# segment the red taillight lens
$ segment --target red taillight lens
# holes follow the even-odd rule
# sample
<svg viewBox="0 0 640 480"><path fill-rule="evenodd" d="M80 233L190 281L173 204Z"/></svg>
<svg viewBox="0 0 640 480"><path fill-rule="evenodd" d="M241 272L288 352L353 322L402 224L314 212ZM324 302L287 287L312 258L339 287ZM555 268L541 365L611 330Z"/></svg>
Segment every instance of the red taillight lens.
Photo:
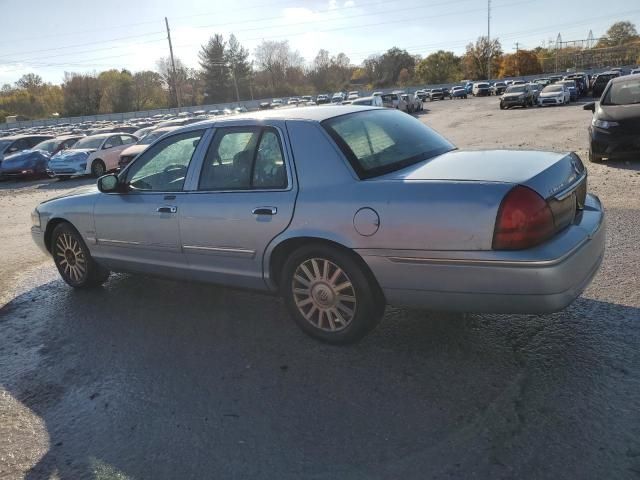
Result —
<svg viewBox="0 0 640 480"><path fill-rule="evenodd" d="M504 198L498 211L495 227L492 248L496 250L513 250L529 248L541 243L551 237L554 233L554 222L553 215L549 206L543 198L531 189L523 186L515 186Z"/></svg>

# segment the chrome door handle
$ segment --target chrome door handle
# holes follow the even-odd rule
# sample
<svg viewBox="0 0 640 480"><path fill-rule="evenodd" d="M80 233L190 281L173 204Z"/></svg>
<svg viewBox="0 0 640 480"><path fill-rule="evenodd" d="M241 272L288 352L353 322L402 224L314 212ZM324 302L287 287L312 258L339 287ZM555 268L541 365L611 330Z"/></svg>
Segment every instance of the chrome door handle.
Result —
<svg viewBox="0 0 640 480"><path fill-rule="evenodd" d="M276 215L277 213L277 208L275 207L257 207L252 210L252 214L255 215Z"/></svg>
<svg viewBox="0 0 640 480"><path fill-rule="evenodd" d="M177 207L175 206L161 206L163 207L158 207L157 210L158 213L170 213L172 214L177 212Z"/></svg>

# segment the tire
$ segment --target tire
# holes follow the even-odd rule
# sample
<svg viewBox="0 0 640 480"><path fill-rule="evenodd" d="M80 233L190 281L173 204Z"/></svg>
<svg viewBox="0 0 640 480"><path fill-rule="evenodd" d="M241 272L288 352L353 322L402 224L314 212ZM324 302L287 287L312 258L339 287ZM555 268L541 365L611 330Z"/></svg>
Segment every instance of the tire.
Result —
<svg viewBox="0 0 640 480"><path fill-rule="evenodd" d="M594 163L599 163L601 162L601 158L593 154L592 150L590 149L589 148L588 157L589 162Z"/></svg>
<svg viewBox="0 0 640 480"><path fill-rule="evenodd" d="M295 250L287 260L283 268L280 285L282 295L291 316L301 329L310 336L321 341L333 344L348 344L358 341L375 328L383 316L385 305L382 293L377 284L365 271L353 256L347 252L321 244L312 244ZM338 300L338 295L342 296L344 300Z"/></svg>
<svg viewBox="0 0 640 480"><path fill-rule="evenodd" d="M91 173L93 177L97 178L105 174L106 172L106 167L103 161L99 159L97 159L92 162L91 167Z"/></svg>
<svg viewBox="0 0 640 480"><path fill-rule="evenodd" d="M500 109L503 110L505 109L505 107L501 101L500 105Z"/></svg>
<svg viewBox="0 0 640 480"><path fill-rule="evenodd" d="M81 289L95 287L103 284L108 278L111 272L95 262L81 236L73 226L66 222L58 225L52 233L50 249L56 266L63 280L72 287Z"/></svg>

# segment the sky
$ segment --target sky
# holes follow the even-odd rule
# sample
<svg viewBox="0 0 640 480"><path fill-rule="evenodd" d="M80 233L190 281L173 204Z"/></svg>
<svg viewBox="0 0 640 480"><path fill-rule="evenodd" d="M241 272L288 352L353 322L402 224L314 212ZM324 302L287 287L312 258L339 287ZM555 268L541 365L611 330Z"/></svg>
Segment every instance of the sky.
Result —
<svg viewBox="0 0 640 480"><path fill-rule="evenodd" d="M0 45L0 84L13 83L25 73L35 72L48 82L61 83L65 72L97 72L112 68L134 70L156 69L156 60L169 54L164 19L168 17L175 56L191 67L197 67L200 48L214 33L235 34L241 44L251 51L263 40L285 40L310 63L321 47L334 55L343 51L355 65L367 57L395 46L424 57L440 49L463 54L466 44L487 33L487 0L145 0L108 0L101 2L90 0L0 0L0 10L3 23ZM591 29L595 38L604 34L610 24L618 20L631 20L640 30L640 3L636 0L611 0L605 4L600 0L491 0L491 38L498 37L506 54L516 50L516 41L521 49L534 48L561 35L563 41L586 39Z"/></svg>

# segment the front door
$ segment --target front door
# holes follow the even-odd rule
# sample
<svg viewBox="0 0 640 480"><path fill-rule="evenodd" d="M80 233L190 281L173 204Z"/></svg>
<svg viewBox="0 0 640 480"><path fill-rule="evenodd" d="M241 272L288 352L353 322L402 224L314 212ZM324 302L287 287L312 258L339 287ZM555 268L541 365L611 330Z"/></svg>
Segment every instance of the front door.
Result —
<svg viewBox="0 0 640 480"><path fill-rule="evenodd" d="M266 248L273 238L286 229L292 218L296 192L291 165L282 133L278 128L261 126L218 128L204 158L196 189L184 196L179 215L183 249L195 279L251 288L264 288L262 261Z"/></svg>
<svg viewBox="0 0 640 480"><path fill-rule="evenodd" d="M196 152L205 130L196 130L170 136L157 143L144 152L130 167L121 174L122 192L105 194L99 196L94 209L96 239L95 256L114 269L128 270L175 276L189 276L185 258L182 253L178 219L178 214L184 198L183 188L189 165Z"/></svg>

